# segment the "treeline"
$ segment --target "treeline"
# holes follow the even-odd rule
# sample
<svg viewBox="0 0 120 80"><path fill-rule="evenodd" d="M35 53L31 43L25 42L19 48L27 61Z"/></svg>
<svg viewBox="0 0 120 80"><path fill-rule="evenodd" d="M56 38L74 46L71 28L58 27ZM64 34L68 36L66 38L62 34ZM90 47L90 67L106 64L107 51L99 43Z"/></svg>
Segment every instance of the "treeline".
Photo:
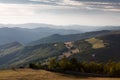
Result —
<svg viewBox="0 0 120 80"><path fill-rule="evenodd" d="M120 62L114 62L110 61L107 63L103 63L91 62L87 62L83 61L85 62L80 62L75 58L73 58L69 60L66 58L62 58L62 59L58 61L57 59L53 58L49 60L47 64L35 63L33 63L29 64L29 67L35 69L44 69L54 71L59 71L57 72L61 71L65 72L63 71L72 71L84 73L89 73L100 74L112 76L120 76Z"/></svg>

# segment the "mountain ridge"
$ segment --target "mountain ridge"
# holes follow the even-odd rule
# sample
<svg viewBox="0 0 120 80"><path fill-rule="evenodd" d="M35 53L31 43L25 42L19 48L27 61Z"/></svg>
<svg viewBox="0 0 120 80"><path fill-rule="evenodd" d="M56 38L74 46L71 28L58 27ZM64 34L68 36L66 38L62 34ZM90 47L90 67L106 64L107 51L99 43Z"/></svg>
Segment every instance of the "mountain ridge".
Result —
<svg viewBox="0 0 120 80"><path fill-rule="evenodd" d="M0 28L0 39L1 37L0 41L0 45L12 42L17 41L23 44L26 44L30 42L38 39L41 38L54 34L67 34L74 33L72 34L76 33L80 33L80 31L70 30L59 29L47 28L38 28L40 29L36 28L34 29L20 28L13 28L3 27L5 28Z"/></svg>
<svg viewBox="0 0 120 80"><path fill-rule="evenodd" d="M107 30L103 30L101 31L97 31L89 32L78 34L70 34L66 35L54 34L50 36L46 37L43 38L32 42L27 45L33 45L42 44L49 43L62 42L73 41L80 40L92 37L93 35L93 37L107 34L111 33L112 31Z"/></svg>
<svg viewBox="0 0 120 80"><path fill-rule="evenodd" d="M88 26L72 25L65 25L67 26L59 25L44 24L34 23L27 23L25 24L0 24L0 45L12 42L17 41L23 44L27 44L33 41L44 38L45 37L55 34L65 35L70 34L74 34L88 32L94 31L105 30L120 30L120 26L100 26L102 27L96 26Z"/></svg>
<svg viewBox="0 0 120 80"><path fill-rule="evenodd" d="M93 36L89 38L75 41L63 42L58 42L52 43L42 44L31 46L23 46L16 50L16 47L13 46L12 51L14 52L8 52L11 51L11 48L5 49L0 54L7 54L1 57L0 55L0 68L9 68L13 66L17 67L22 66L28 65L29 63L34 62L46 62L50 58L57 57L55 58L59 59L65 56L69 59L70 58L74 57L78 59L80 61L93 61L102 62L106 62L112 59L114 61L119 61L120 54L119 53L120 47L119 49L120 43L119 44L120 37L120 31L113 31L111 33L99 36ZM98 46L100 44L103 46ZM90 42L87 41L92 41L92 43Z"/></svg>

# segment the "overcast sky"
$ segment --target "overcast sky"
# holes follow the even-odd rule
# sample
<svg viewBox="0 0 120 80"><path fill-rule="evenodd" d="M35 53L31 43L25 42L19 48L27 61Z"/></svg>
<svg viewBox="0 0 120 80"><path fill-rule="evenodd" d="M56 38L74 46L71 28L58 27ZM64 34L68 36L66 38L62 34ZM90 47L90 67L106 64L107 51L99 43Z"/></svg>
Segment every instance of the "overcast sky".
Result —
<svg viewBox="0 0 120 80"><path fill-rule="evenodd" d="M63 25L70 25L74 24L81 25L95 26L99 26L114 25L112 26L120 25L120 0L0 0L0 24L15 24L32 23L42 23L46 24Z"/></svg>

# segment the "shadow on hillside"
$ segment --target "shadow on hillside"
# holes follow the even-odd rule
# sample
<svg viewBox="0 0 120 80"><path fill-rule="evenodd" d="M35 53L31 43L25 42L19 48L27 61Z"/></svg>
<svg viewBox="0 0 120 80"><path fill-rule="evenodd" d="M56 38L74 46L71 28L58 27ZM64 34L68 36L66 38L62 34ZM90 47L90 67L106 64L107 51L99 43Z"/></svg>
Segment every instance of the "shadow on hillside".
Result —
<svg viewBox="0 0 120 80"><path fill-rule="evenodd" d="M101 74L89 73L85 73L74 71L62 71L58 70L60 71L51 70L47 70L45 71L55 72L57 74L58 73L59 75L59 72L61 76L71 77L80 78L84 78L95 77L99 77L103 78L105 77L108 78L106 77L111 78L120 78L120 76L112 76L105 74Z"/></svg>

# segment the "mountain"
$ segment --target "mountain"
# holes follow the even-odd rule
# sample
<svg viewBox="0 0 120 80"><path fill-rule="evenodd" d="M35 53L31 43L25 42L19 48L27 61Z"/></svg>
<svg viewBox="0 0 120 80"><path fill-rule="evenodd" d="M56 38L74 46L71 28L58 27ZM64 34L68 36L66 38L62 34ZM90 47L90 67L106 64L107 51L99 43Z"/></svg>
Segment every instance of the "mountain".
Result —
<svg viewBox="0 0 120 80"><path fill-rule="evenodd" d="M120 30L120 26L107 26L103 27L100 27L95 30L99 30L97 31L101 30Z"/></svg>
<svg viewBox="0 0 120 80"><path fill-rule="evenodd" d="M14 28L10 28L4 27L5 28L0 28L0 45L12 42L17 41L23 44L26 44L32 42L30 41L34 41L44 37L46 37L53 34L70 34L73 33L71 34L80 33L80 31L72 30L59 29L47 28L48 27L40 28L29 29L27 28L16 28L18 27Z"/></svg>
<svg viewBox="0 0 120 80"><path fill-rule="evenodd" d="M0 56L0 68L7 68L15 66L18 67L22 65L27 65L28 63L35 62L46 62L49 58L56 57L58 59L60 59L65 56L69 59L70 58L74 57L78 59L80 61L91 61L102 62L106 62L110 60L115 61L120 61L120 50L120 42L119 44L120 38L120 31L113 31L108 34L100 35L92 37L91 37L84 39L75 41L63 42L50 43L46 44L42 44L31 46L24 46L17 42L4 45L0 46L1 48L0 47L1 52L0 55L4 55L2 56ZM19 46L16 49L16 45L21 45ZM57 34L56 36L58 36Z"/></svg>
<svg viewBox="0 0 120 80"><path fill-rule="evenodd" d="M17 41L23 44L27 44L33 41L44 38L48 36L53 35L54 38L54 34L59 34L61 37L61 35L74 34L88 32L92 31L107 30L120 30L120 26L88 26L72 25L64 26L60 25L62 26L58 25L60 26L56 25L44 24L34 23L29 23L25 24L0 24L0 45L12 42ZM45 42L43 41L43 43L47 43Z"/></svg>
<svg viewBox="0 0 120 80"><path fill-rule="evenodd" d="M113 31L104 30L103 31L99 31L89 32L78 34L72 34L64 35L56 34L43 38L32 42L27 45L36 45L48 43L62 42L73 41L85 39L92 37L94 37L107 34L111 33Z"/></svg>
<svg viewBox="0 0 120 80"><path fill-rule="evenodd" d="M38 28L42 27L42 28L46 27L45 28L60 29L65 29L76 30L82 32L89 32L94 31L107 30L120 30L120 26L92 26L78 25L63 25L65 26L61 25L54 25L48 24L34 23L28 23L24 24L0 24L0 27L15 27L28 28L32 28L30 29L34 28Z"/></svg>
<svg viewBox="0 0 120 80"><path fill-rule="evenodd" d="M13 42L11 43L10 43L3 45L0 46L0 65L8 64L7 63L8 61L13 59L13 55L14 57L18 52L24 48L24 45L20 44L22 43L17 42Z"/></svg>
<svg viewBox="0 0 120 80"><path fill-rule="evenodd" d="M9 50L10 51L9 49L11 48L4 49L2 53L1 51L1 54L7 54L8 51L9 53L9 54L2 57L0 57L0 68L8 68L8 67L20 65L29 63L30 62L38 60L44 60L48 58L53 56L57 56L61 54L66 48L63 43L59 43L59 47L54 47L54 44L45 44L34 46L27 46L23 48L19 49L21 50L16 50L15 52L11 52L10 54Z"/></svg>
<svg viewBox="0 0 120 80"><path fill-rule="evenodd" d="M119 56L120 58L120 46L119 48L120 44L119 42L120 40L120 32L116 32L116 33L105 35L97 37L93 37L93 38L86 39L83 41L78 41L74 42L75 47L79 49L80 53L79 51L79 54L76 54L73 56L70 57L76 57L78 60L83 61L91 61L104 62L108 62L109 60L114 61L120 61ZM86 43L87 41L87 45ZM81 45L82 44L84 45Z"/></svg>
<svg viewBox="0 0 120 80"><path fill-rule="evenodd" d="M3 44L5 45L0 45L0 49L7 49L12 47L16 47L16 48L24 45L18 42L11 42L13 43Z"/></svg>

